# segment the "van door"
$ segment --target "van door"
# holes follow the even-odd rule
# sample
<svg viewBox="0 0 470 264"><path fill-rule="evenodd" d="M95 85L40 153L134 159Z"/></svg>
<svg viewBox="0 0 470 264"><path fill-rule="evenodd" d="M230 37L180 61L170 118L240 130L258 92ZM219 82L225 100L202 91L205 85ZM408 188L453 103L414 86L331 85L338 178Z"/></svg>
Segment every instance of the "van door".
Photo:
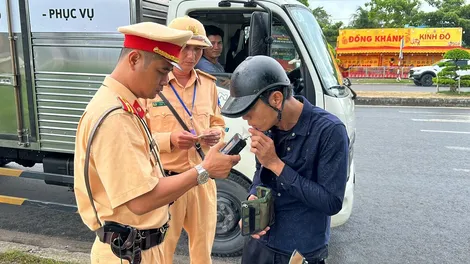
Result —
<svg viewBox="0 0 470 264"><path fill-rule="evenodd" d="M17 120L18 118L15 101L15 96L17 81L16 75L18 74L17 55L15 51L16 47L16 41L21 33L20 25L18 1L14 1L0 0L0 108L0 140L3 141L5 140L18 141L17 130ZM15 37L10 44L10 36ZM9 8L7 10L7 3L9 4ZM8 24L11 23L11 28Z"/></svg>

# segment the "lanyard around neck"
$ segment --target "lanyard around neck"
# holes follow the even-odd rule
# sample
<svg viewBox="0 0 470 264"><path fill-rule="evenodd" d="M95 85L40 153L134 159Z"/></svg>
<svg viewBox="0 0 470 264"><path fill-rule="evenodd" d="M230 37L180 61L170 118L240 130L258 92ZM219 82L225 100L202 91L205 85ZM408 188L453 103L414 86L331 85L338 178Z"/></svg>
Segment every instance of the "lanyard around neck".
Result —
<svg viewBox="0 0 470 264"><path fill-rule="evenodd" d="M170 82L169 84L176 96L187 113L192 120L192 114L194 107L196 95L197 83L197 81L195 81L194 86L193 96L192 100L191 113L189 110L186 106L185 104L174 87Z"/></svg>

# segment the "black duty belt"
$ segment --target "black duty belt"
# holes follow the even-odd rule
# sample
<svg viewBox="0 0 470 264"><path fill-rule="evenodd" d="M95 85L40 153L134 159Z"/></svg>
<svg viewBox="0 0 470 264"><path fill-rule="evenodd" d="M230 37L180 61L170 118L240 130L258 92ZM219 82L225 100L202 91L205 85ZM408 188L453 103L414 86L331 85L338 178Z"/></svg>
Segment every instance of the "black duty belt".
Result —
<svg viewBox="0 0 470 264"><path fill-rule="evenodd" d="M174 171L168 170L164 170L165 174L168 176L172 176L180 174L180 173Z"/></svg>
<svg viewBox="0 0 470 264"><path fill-rule="evenodd" d="M166 222L162 227L154 229L142 230L137 229L132 227L113 222L106 222L103 226L96 231L96 233L99 238L101 242L109 244L113 246L122 247L129 246L125 244L132 241L139 244L139 248L142 250L146 250L158 245L162 243L164 239L169 226Z"/></svg>

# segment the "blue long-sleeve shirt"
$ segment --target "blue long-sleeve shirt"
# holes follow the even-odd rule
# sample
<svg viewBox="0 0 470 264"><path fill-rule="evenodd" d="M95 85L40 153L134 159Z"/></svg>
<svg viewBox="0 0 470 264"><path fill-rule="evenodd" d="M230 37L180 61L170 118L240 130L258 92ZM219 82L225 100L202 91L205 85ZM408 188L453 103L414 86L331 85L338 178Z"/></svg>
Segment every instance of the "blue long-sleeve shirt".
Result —
<svg viewBox="0 0 470 264"><path fill-rule="evenodd" d="M341 210L346 185L348 161L348 136L344 124L335 116L322 109L312 105L303 97L295 97L304 104L302 112L296 125L289 131L283 131L273 128L266 134L274 140L277 155L286 164L279 177L267 169L261 166L258 161L254 178L250 193L256 195L256 186L261 185L271 188L275 197L275 222L265 236L261 237L260 242L277 251L290 255L296 249L303 254L307 255L325 247L329 243L330 229L330 216L335 214Z"/></svg>

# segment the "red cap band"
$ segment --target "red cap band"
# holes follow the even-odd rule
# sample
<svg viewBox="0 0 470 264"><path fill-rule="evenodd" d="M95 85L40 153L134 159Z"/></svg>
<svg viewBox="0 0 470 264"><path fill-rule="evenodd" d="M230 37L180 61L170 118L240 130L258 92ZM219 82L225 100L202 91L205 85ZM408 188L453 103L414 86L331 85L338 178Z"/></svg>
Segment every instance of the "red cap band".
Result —
<svg viewBox="0 0 470 264"><path fill-rule="evenodd" d="M125 35L124 44L124 48L136 49L150 52L159 54L168 59L176 62L182 47L171 43L152 40L145 38L133 35ZM158 51L155 50L156 47Z"/></svg>

